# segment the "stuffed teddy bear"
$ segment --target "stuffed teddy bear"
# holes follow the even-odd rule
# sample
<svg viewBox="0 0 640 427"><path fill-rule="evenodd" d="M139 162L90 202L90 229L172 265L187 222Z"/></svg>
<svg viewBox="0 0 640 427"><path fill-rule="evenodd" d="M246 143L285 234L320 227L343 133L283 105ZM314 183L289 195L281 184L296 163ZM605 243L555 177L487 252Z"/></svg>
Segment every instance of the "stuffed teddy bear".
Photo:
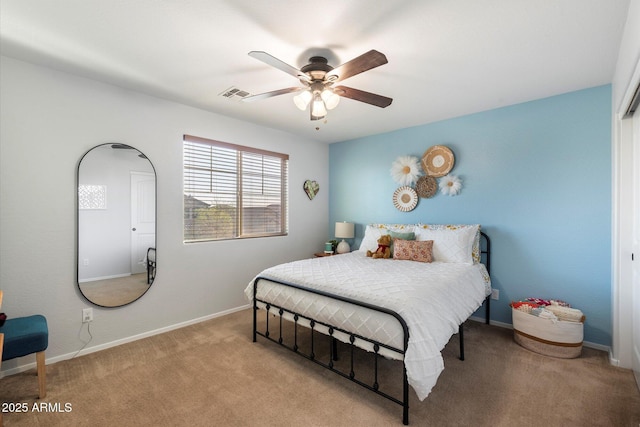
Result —
<svg viewBox="0 0 640 427"><path fill-rule="evenodd" d="M366 256L374 258L390 258L391 254L390 245L391 247L391 236L387 234L388 235L383 235L377 240L378 246L375 252L371 252L370 250L367 250Z"/></svg>

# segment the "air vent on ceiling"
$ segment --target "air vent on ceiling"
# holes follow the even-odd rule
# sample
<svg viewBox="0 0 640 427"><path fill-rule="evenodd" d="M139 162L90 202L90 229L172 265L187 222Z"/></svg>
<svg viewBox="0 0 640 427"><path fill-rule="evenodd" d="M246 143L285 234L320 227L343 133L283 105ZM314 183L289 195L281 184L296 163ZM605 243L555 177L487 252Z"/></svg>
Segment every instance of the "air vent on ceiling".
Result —
<svg viewBox="0 0 640 427"><path fill-rule="evenodd" d="M240 100L250 95L250 93L248 92L235 87L230 87L218 95L225 97L229 99Z"/></svg>

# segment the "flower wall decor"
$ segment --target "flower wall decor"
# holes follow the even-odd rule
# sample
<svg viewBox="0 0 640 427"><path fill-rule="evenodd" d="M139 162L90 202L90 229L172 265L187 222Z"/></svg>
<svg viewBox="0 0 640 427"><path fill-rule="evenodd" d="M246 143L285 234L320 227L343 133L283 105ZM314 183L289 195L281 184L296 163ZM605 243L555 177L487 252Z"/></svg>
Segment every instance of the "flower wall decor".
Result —
<svg viewBox="0 0 640 427"><path fill-rule="evenodd" d="M399 156L392 164L390 172L394 181L403 186L409 186L416 182L421 174L420 169L420 160L414 156Z"/></svg>
<svg viewBox="0 0 640 427"><path fill-rule="evenodd" d="M453 196L458 195L462 187L462 182L457 176L453 175L447 175L440 179L439 186L441 193L445 195Z"/></svg>

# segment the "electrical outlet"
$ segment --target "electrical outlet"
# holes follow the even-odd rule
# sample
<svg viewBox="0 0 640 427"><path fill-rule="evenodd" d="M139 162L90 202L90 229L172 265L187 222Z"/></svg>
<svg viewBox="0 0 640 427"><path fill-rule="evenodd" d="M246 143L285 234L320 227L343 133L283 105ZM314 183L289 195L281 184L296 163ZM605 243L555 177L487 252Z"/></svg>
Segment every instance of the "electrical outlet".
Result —
<svg viewBox="0 0 640 427"><path fill-rule="evenodd" d="M491 298L493 300L499 300L499 290L497 289L492 289Z"/></svg>
<svg viewBox="0 0 640 427"><path fill-rule="evenodd" d="M82 310L82 322L85 323L92 322L93 320L93 309L91 308L86 308Z"/></svg>

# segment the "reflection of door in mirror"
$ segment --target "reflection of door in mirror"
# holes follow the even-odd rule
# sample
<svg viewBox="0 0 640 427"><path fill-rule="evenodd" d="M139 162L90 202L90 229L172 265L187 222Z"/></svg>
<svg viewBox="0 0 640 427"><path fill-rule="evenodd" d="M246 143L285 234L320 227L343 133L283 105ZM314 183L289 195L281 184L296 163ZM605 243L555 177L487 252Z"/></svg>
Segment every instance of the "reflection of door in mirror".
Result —
<svg viewBox="0 0 640 427"><path fill-rule="evenodd" d="M103 144L92 149L83 156L78 167L78 282L81 293L92 303L106 307L118 307L134 301L143 295L151 285L155 274L155 257L153 274L148 274L147 251L152 247L155 256L156 236L156 178L154 168L144 154L130 146L122 144Z"/></svg>
<svg viewBox="0 0 640 427"><path fill-rule="evenodd" d="M131 197L131 268L132 274L139 274L147 272L146 260L148 248L155 247L155 175L150 173L131 171L131 187L130 191Z"/></svg>

